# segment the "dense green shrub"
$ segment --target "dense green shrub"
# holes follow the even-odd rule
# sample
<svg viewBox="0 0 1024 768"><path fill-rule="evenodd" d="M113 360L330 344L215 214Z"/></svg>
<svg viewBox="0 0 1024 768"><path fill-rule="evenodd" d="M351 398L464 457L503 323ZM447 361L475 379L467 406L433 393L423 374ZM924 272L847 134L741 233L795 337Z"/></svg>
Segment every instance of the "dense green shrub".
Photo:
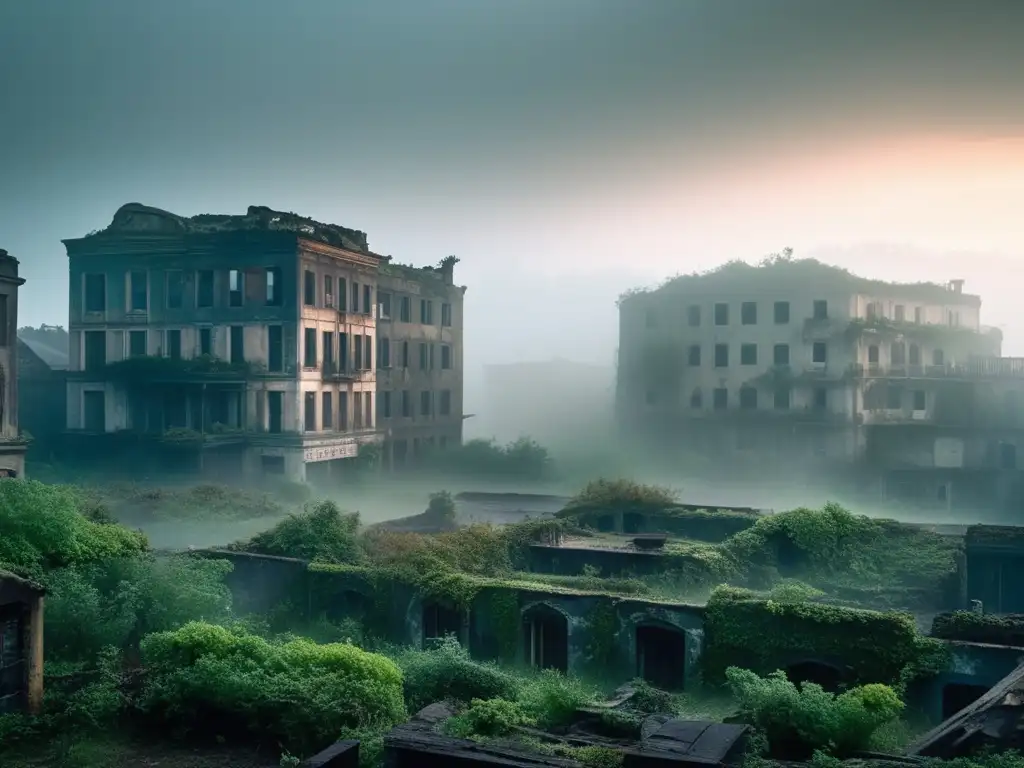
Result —
<svg viewBox="0 0 1024 768"><path fill-rule="evenodd" d="M571 723L580 707L587 705L597 698L597 692L576 677L564 675L554 670L547 669L525 682L522 687L518 700L526 713L535 719L541 727L556 727L566 725Z"/></svg>
<svg viewBox="0 0 1024 768"><path fill-rule="evenodd" d="M47 569L94 562L106 559L132 556L147 550L147 540L142 534L114 524L95 522L79 513L77 496L69 489L29 480L0 482L0 567L26 574L37 575Z"/></svg>
<svg viewBox="0 0 1024 768"><path fill-rule="evenodd" d="M589 482L570 500L570 506L630 507L651 506L651 507L670 506L678 502L678 493L667 487L648 485L625 479L607 479L601 478Z"/></svg>
<svg viewBox="0 0 1024 768"><path fill-rule="evenodd" d="M897 719L903 710L903 703L893 689L885 685L871 684L849 690L837 696L812 683L804 683L798 689L780 670L762 678L748 670L731 667L726 672L729 684L739 704L741 714L750 724L765 732L773 756L794 759L810 757L816 749L841 758L868 747L871 737L878 728Z"/></svg>
<svg viewBox="0 0 1024 768"><path fill-rule="evenodd" d="M48 659L89 661L105 646L123 648L133 645L150 632L174 629L191 620L224 621L231 616L231 595L223 579L232 567L227 561L180 555L165 557L146 556L130 559L116 559L53 570L42 577L48 591L46 610L45 640Z"/></svg>
<svg viewBox="0 0 1024 768"><path fill-rule="evenodd" d="M549 477L552 473L553 465L551 457L546 448L529 438L521 438L506 445L500 445L493 440L476 439L468 441L456 447L434 453L429 458L427 466L443 472L465 476L491 479L506 478L537 481Z"/></svg>
<svg viewBox="0 0 1024 768"><path fill-rule="evenodd" d="M447 720L444 725L444 729L447 734L457 738L469 738L473 736L488 737L504 736L513 732L517 727L535 725L534 719L529 716L518 703L502 699L473 699L467 709Z"/></svg>
<svg viewBox="0 0 1024 768"><path fill-rule="evenodd" d="M461 703L468 703L475 699L515 699L518 692L517 682L515 678L495 665L472 660L466 650L451 636L439 641L429 649L420 651L409 650L399 655L397 661L403 672L406 702L410 711L415 712L432 703L446 700Z"/></svg>
<svg viewBox="0 0 1024 768"><path fill-rule="evenodd" d="M269 555L345 564L359 562L362 554L358 538L360 521L357 513L344 513L331 501L321 501L311 505L307 505L302 513L292 514L273 527L252 537L249 541L233 544L231 549Z"/></svg>
<svg viewBox="0 0 1024 768"><path fill-rule="evenodd" d="M139 703L152 716L194 730L210 731L219 736L245 736L272 739L298 754L312 752L333 741L344 728L394 725L405 720L401 671L391 660L344 643L321 645L302 639L276 643L239 631L193 621L175 631L149 635L142 642L142 657L149 676Z"/></svg>

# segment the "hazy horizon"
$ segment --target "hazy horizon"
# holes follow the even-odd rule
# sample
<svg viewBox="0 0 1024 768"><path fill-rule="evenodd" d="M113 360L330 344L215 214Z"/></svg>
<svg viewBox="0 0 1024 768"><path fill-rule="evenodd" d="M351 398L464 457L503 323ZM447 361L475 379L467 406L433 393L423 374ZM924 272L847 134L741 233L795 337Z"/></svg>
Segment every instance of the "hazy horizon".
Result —
<svg viewBox="0 0 1024 768"><path fill-rule="evenodd" d="M1019 261L1018 202L1024 198L1024 103L1017 77L1024 60L1015 32L1024 27L1024 5L1004 2L863 2L651 0L635 6L609 0L520 1L495 6L460 0L305 1L284 7L266 0L142 4L119 0L38 0L0 7L0 68L19 75L0 84L8 117L0 125L0 245L21 260L24 278L19 325L67 324L67 264L60 240L105 227L119 205L133 200L182 214L243 212L248 205L264 205L367 231L372 249L419 266L457 255L456 281L466 285L467 411L476 407L483 365L557 358L611 365L616 345L616 296L629 288L740 258L752 261L785 247L874 278L904 281L966 279L966 289L983 297L983 323L1004 328L1006 354L1024 354L1024 328L1016 316L1017 295L1007 276Z"/></svg>

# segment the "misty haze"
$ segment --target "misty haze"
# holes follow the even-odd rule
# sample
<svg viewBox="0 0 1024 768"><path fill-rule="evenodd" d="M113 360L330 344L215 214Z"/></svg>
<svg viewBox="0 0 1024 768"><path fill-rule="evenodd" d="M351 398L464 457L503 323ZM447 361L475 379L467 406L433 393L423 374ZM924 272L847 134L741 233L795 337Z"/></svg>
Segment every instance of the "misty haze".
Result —
<svg viewBox="0 0 1024 768"><path fill-rule="evenodd" d="M1024 5L1005 1L518 0L499 4L454 0L40 1L0 5L0 351L0 767L5 768L329 768L641 768L716 764L733 768L1024 768L1018 735L1024 703L1024 338L1017 287L1024 187Z"/></svg>

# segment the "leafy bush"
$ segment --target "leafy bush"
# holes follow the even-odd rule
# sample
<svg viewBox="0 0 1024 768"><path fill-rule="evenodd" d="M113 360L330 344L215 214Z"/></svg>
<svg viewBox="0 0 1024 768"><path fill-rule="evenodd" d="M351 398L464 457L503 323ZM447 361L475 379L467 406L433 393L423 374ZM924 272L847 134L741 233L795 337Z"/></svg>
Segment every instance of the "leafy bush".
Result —
<svg viewBox="0 0 1024 768"><path fill-rule="evenodd" d="M446 491L440 491L430 495L427 512L443 521L454 524L456 517L456 506L453 498L450 492Z"/></svg>
<svg viewBox="0 0 1024 768"><path fill-rule="evenodd" d="M231 614L231 594L223 579L233 566L226 561L181 555L162 557L146 556L134 559L117 559L54 570L42 577L48 591L45 628L47 655L52 659L85 661L93 658L104 646L123 648L136 644L146 633L174 629L191 620L225 621Z"/></svg>
<svg viewBox="0 0 1024 768"><path fill-rule="evenodd" d="M46 485L36 481L27 480L15 482L0 482L0 568L37 576L48 568L88 563L110 558L130 557L146 550L148 545L144 536L119 525L95 522L79 512L77 495L68 488Z"/></svg>
<svg viewBox="0 0 1024 768"><path fill-rule="evenodd" d="M524 684L518 700L529 715L535 719L541 727L555 727L571 724L579 708L592 702L596 697L596 691L583 684L578 678L564 675L554 670L547 669Z"/></svg>
<svg viewBox="0 0 1024 768"><path fill-rule="evenodd" d="M535 720L525 713L522 707L516 702L496 698L484 700L473 699L468 708L461 713L448 719L443 726L447 734L457 738L469 738L473 736L490 737L504 736L511 733L518 727L534 725Z"/></svg>
<svg viewBox="0 0 1024 768"><path fill-rule="evenodd" d="M516 679L493 664L477 662L471 659L467 651L453 637L445 637L428 650L404 652L396 659L404 675L405 697L410 712L415 712L432 703L446 700L461 703L468 703L475 699L515 699L518 692Z"/></svg>
<svg viewBox="0 0 1024 768"><path fill-rule="evenodd" d="M552 459L546 448L529 438L522 438L503 446L492 440L477 439L468 441L457 447L433 454L428 464L439 470L465 476L485 478L511 478L538 481L550 476L552 469Z"/></svg>
<svg viewBox="0 0 1024 768"><path fill-rule="evenodd" d="M669 506L677 503L678 495L673 489L654 485L647 485L624 479L609 480L602 478L587 483L570 501L570 506L579 505L608 507Z"/></svg>
<svg viewBox="0 0 1024 768"><path fill-rule="evenodd" d="M269 555L346 564L357 563L361 558L362 551L359 546L358 535L360 521L357 513L344 513L331 501L321 501L305 507L302 513L289 515L274 527L256 535L246 542L232 544L231 549Z"/></svg>
<svg viewBox="0 0 1024 768"><path fill-rule="evenodd" d="M763 678L748 670L731 667L726 671L728 682L740 706L741 714L754 726L765 731L772 755L792 759L809 758L816 749L840 758L867 747L875 730L899 717L905 705L891 687L879 684L870 684L849 690L837 696L812 683L805 683L798 689L780 670Z"/></svg>
<svg viewBox="0 0 1024 768"><path fill-rule="evenodd" d="M150 674L139 703L153 717L194 729L215 729L215 735L269 737L295 752L313 752L334 740L343 729L397 724L405 719L401 672L392 660L345 643L321 645L302 639L277 644L242 631L192 621L176 631L151 634L142 641L142 658Z"/></svg>

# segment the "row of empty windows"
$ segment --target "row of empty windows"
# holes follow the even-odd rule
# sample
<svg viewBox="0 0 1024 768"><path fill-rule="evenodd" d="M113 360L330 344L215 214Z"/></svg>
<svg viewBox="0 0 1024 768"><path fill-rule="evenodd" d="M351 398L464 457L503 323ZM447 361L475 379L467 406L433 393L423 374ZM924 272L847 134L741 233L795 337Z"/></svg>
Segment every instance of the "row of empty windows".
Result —
<svg viewBox="0 0 1024 768"><path fill-rule="evenodd" d="M740 344L739 364L744 365L757 365L759 361L759 348L757 344L751 343ZM790 366L790 345L783 343L773 345L772 352L772 366ZM727 343L714 344L714 368L726 367L730 366L730 347ZM825 364L827 360L827 346L825 342L814 342L812 349L812 362L816 364ZM698 367L702 365L702 347L698 345L690 345L687 352L687 364L692 367Z"/></svg>
<svg viewBox="0 0 1024 768"><path fill-rule="evenodd" d="M335 393L329 391L319 392L304 392L303 407L303 426L305 432L324 431L348 431L350 427L349 422L349 392L337 392L337 409L335 409ZM352 396L351 427L356 430L372 429L374 424L373 413L373 392L353 392ZM320 410L318 414L318 399Z"/></svg>
<svg viewBox="0 0 1024 768"><path fill-rule="evenodd" d="M739 323L747 326L759 324L759 305L757 301L740 302ZM777 325L788 325L791 320L791 303L787 301L777 301L772 304L772 322ZM714 303L712 316L713 324L717 326L728 326L731 321L731 307L728 302ZM686 311L687 325L691 327L701 327L703 320L703 307L699 305L689 305ZM826 300L814 300L812 308L812 318L817 319L828 319L828 305ZM659 327L659 317L656 309L648 308L646 316L646 324L648 328Z"/></svg>
<svg viewBox="0 0 1024 768"><path fill-rule="evenodd" d="M921 348L916 344L912 343L908 345L904 342L893 342L890 347L890 364L894 366L908 365L913 366L920 366L922 362ZM881 365L880 350L877 345L871 345L867 347L868 365ZM932 366L941 366L945 365L944 350L935 348L932 352Z"/></svg>
<svg viewBox="0 0 1024 768"><path fill-rule="evenodd" d="M303 364L304 368L319 368L321 359L324 370L369 370L373 368L373 350L372 337L368 335L353 334L351 346L345 333L321 332L318 346L317 330L313 328L304 328ZM441 370L451 370L453 365L452 347L446 344L439 345L421 342L418 345L418 369L423 370L433 370L439 366ZM376 348L377 369L390 369L393 364L390 338L378 336ZM404 340L397 343L395 367L410 368L410 342ZM336 334L338 338L338 347L334 347ZM440 356L436 351L440 345ZM341 356L336 356L336 350Z"/></svg>
<svg viewBox="0 0 1024 768"><path fill-rule="evenodd" d="M718 387L711 390L710 403L707 403L702 389L696 387L691 393L688 404L692 410L703 410L709 406L715 410L725 410L731 407L729 388ZM756 409L766 404L763 397L766 394L751 386L741 386L735 394L740 409ZM772 406L775 410L789 410L792 406L792 389L781 385L770 393ZM813 389L812 408L818 410L825 410L828 406L828 390L823 387ZM646 393L646 401L648 405L658 405L660 398L658 392L651 390Z"/></svg>
<svg viewBox="0 0 1024 768"><path fill-rule="evenodd" d="M262 267L253 269L205 270L168 270L155 273L163 280L163 299L165 309L210 308L217 306L240 307L248 305L281 306L283 302L282 271L280 267ZM151 273L144 270L131 270L127 274L126 310L130 312L148 312L151 307ZM101 273L84 274L84 311L89 312L105 312L108 307L108 275ZM218 302L215 275L222 274L222 297Z"/></svg>
<svg viewBox="0 0 1024 768"><path fill-rule="evenodd" d="M370 315L373 307L373 286L352 281L350 290L344 277L328 275L318 276L313 270L304 270L303 305L310 307L336 308L340 311ZM394 296L391 292L377 291L378 318L386 320L392 318ZM418 301L418 323L431 326L435 323L434 300L421 298ZM413 322L413 297L401 294L398 298L398 321L408 323ZM442 327L452 326L452 306L444 301L440 308L439 322Z"/></svg>
<svg viewBox="0 0 1024 768"><path fill-rule="evenodd" d="M436 415L443 416L450 416L452 411L452 396L450 388L435 392L428 390L419 391L418 404L414 399L414 393L409 390L393 391L383 390L378 392L378 417L384 419L399 418L428 418Z"/></svg>

